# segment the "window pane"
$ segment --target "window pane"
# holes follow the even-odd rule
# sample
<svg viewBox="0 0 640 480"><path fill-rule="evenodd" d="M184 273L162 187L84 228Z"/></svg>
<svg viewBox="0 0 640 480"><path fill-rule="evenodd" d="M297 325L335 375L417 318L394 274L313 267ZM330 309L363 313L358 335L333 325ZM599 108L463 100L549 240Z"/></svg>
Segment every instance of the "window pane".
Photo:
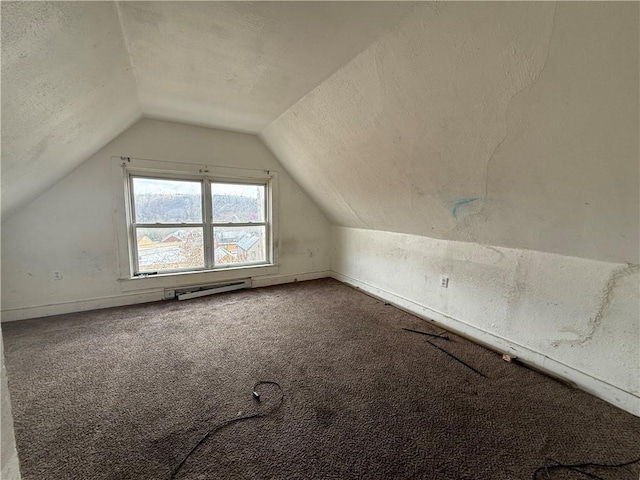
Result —
<svg viewBox="0 0 640 480"><path fill-rule="evenodd" d="M265 217L264 207L266 189L265 185L230 184L228 183L212 183L213 223L231 223L238 222L242 223L257 222L265 222Z"/></svg>
<svg viewBox="0 0 640 480"><path fill-rule="evenodd" d="M133 183L134 203L136 223L202 223L201 183L197 181L187 181L143 178L133 177Z"/></svg>
<svg viewBox="0 0 640 480"><path fill-rule="evenodd" d="M139 269L140 273L187 268L204 268L203 237L203 228L185 228L181 229L161 228L138 228L136 232Z"/></svg>
<svg viewBox="0 0 640 480"><path fill-rule="evenodd" d="M215 265L231 264L242 264L260 262L266 262L266 227L262 226L253 227L214 227L214 261Z"/></svg>

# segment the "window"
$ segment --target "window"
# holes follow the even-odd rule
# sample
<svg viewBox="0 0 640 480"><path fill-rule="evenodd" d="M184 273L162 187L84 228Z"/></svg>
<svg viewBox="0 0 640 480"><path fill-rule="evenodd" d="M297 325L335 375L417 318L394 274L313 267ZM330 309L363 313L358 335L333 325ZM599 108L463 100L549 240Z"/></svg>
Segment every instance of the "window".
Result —
<svg viewBox="0 0 640 480"><path fill-rule="evenodd" d="M270 217L270 179L235 180L204 177L197 178L129 173L129 216L131 263L134 276L179 272L210 270L246 266L271 264L272 259L272 237Z"/></svg>

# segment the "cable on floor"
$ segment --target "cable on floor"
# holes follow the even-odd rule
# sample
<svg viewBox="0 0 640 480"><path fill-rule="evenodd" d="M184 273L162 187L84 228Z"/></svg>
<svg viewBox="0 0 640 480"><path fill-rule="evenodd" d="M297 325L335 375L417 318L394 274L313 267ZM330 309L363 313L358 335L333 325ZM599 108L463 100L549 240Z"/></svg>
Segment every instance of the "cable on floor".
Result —
<svg viewBox="0 0 640 480"><path fill-rule="evenodd" d="M473 367L456 356L452 354L446 350L427 339L426 341L431 345L449 356L477 374L485 378L487 377L484 374Z"/></svg>
<svg viewBox="0 0 640 480"><path fill-rule="evenodd" d="M640 458L623 463L615 464L585 463L577 464L562 464L552 459L549 459L556 464L543 466L536 469L533 474L532 480L538 480L538 474L542 472L546 473L545 480L550 479L549 472L553 470L569 470L574 471L590 478L596 478L594 479L604 480L603 478L593 473L582 470L582 468L620 468L640 462Z"/></svg>
<svg viewBox="0 0 640 480"><path fill-rule="evenodd" d="M174 469L171 473L170 479L173 480L186 462L195 451L211 436L225 427L234 423L255 418L260 418L265 417L276 411L281 405L284 399L284 392L280 384L274 381L259 381L253 386L252 393L255 400L261 402L261 396L257 388L263 385L272 385L277 387L280 392L280 396L278 400L270 409L260 412L240 417L236 417L222 422L218 424L208 431L194 446L186 455L183 459Z"/></svg>

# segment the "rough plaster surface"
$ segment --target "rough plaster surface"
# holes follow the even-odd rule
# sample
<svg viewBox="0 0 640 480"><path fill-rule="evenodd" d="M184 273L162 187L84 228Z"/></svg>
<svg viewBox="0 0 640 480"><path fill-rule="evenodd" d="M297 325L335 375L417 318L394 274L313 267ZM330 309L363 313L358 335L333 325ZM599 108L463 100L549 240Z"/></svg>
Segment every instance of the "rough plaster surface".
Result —
<svg viewBox="0 0 640 480"><path fill-rule="evenodd" d="M10 397L8 390L7 374L5 366L4 352L1 329L0 332L0 358L1 364L0 369L0 392L1 414L0 433L1 437L0 450L0 477L4 480L20 480L20 473L19 464L15 442Z"/></svg>
<svg viewBox="0 0 640 480"><path fill-rule="evenodd" d="M2 213L3 219L53 185L131 124L140 115L135 84L115 5L107 2L2 2Z"/></svg>
<svg viewBox="0 0 640 480"><path fill-rule="evenodd" d="M119 250L118 224L127 224L123 213L124 197L124 181L112 183L114 157L126 156L166 161L278 171L279 205L279 275L294 275L328 270L330 266L330 225L327 219L284 170L256 136L146 119L140 121L104 148L47 192L5 222L2 228L2 312L40 306L69 304L69 311L73 311L75 302L104 298L123 299L132 293L117 279L121 276L119 265ZM185 277L184 284L207 283L207 277L196 282ZM60 271L63 279L53 280L52 271ZM162 299L162 288L158 292L154 299ZM40 315L47 315L46 308L38 311Z"/></svg>
<svg viewBox="0 0 640 480"><path fill-rule="evenodd" d="M391 27L413 8L412 3L300 2L2 2L2 221L53 185L143 115L227 129L257 132Z"/></svg>
<svg viewBox="0 0 640 480"><path fill-rule="evenodd" d="M262 136L290 172L337 225L536 250L614 262L639 263L639 228L638 3L465 3L423 4L423 5L267 127Z"/></svg>
<svg viewBox="0 0 640 480"><path fill-rule="evenodd" d="M638 303L639 269L637 265L622 265L554 254L435 239L407 234L334 227L332 266L333 271L424 306L542 355L617 388L635 398L634 413L640 414L640 344L640 308ZM449 276L449 288L439 287L442 274Z"/></svg>
<svg viewBox="0 0 640 480"><path fill-rule="evenodd" d="M119 8L132 62L138 82L142 106L145 113L169 119L220 127L257 132L367 46L411 9L412 3L384 2L375 3L343 2L192 2L185 7L184 2L120 2Z"/></svg>

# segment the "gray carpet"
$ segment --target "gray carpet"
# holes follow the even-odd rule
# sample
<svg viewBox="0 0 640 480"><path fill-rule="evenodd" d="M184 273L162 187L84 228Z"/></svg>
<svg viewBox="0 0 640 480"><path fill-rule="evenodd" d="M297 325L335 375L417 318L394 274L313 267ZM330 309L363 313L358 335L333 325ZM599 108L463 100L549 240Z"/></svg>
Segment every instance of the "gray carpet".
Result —
<svg viewBox="0 0 640 480"><path fill-rule="evenodd" d="M518 365L506 363L498 355L461 338L431 340L487 375L485 379L427 343L427 337L401 330L403 326L437 333L435 326L329 279L224 294L181 302L173 301L110 309L4 324L3 328L18 447L24 479L166 479L188 451L215 423L271 407L279 394L274 386L261 388L262 404L252 398L251 389L257 380L275 380L282 385L285 397L281 407L270 416L232 424L209 438L176 475L180 479L530 479L535 469L549 461L618 463L640 456L640 419L587 394ZM604 479L638 479L640 464L613 470L589 470ZM589 478L576 472L550 471L547 479Z"/></svg>

